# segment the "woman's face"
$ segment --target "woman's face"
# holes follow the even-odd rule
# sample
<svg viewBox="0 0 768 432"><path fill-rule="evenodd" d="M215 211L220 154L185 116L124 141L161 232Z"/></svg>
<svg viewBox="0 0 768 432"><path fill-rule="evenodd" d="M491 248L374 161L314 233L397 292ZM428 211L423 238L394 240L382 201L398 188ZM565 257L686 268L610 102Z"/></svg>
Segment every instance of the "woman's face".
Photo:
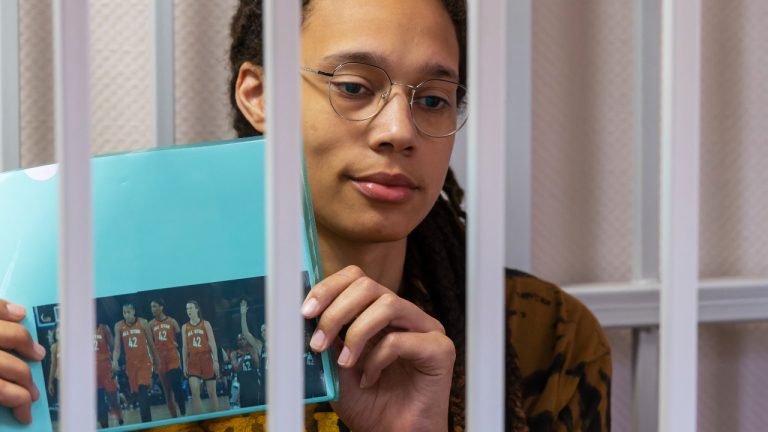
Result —
<svg viewBox="0 0 768 432"><path fill-rule="evenodd" d="M441 191L453 146L453 137L431 138L416 129L411 119L408 88L396 85L383 108L374 118L363 121L348 121L338 116L328 101L328 78L302 71L304 149L318 230L321 234L353 242L372 242L395 241L405 238L428 213ZM311 3L309 15L302 28L302 66L328 71L347 61L363 59L384 69L395 82L416 85L429 78L441 78L459 81L459 47L451 19L439 0L316 0Z"/></svg>
<svg viewBox="0 0 768 432"><path fill-rule="evenodd" d="M195 304L191 303L187 303L186 306L186 310L187 314L190 319L194 320L198 318L198 310Z"/></svg>

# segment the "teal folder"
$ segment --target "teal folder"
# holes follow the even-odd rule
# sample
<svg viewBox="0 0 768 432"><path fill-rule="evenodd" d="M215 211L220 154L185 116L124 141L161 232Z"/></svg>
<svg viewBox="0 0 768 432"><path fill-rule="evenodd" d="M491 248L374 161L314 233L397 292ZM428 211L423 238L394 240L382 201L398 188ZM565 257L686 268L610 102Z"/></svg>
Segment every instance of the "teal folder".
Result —
<svg viewBox="0 0 768 432"><path fill-rule="evenodd" d="M260 327L264 320L266 263L265 200L265 142L260 137L94 157L92 161L92 193L94 256L94 283L97 321L112 331L123 318L123 304L133 304L136 316L152 321L151 300L163 299L166 313L181 325L191 320L185 309L189 299L198 302L203 318L210 323L216 342L221 377L216 384L220 411L191 415L190 400L186 400L186 417L171 419L156 369L148 386L151 421L141 420L128 375L136 375L135 362L122 355L118 360L119 369L112 376L122 395L124 425L120 426L110 408L108 431L123 431L264 410L264 383L268 366L268 340L263 346L257 371L235 371L229 360L241 329L240 301L248 302L247 321L250 333L261 340ZM27 317L22 323L49 354L43 362L30 363L33 376L42 398L33 404L33 425L19 426L8 409L0 409L0 430L39 431L56 430L58 411L56 398L45 391L52 371L50 354L59 315L57 303L59 233L58 188L55 164L43 167L0 174L0 297L27 307ZM311 403L337 399L338 384L328 353L316 354L306 349L306 402ZM305 226L303 241L305 290L321 278L311 204L305 184L304 219L294 221ZM186 336L176 333L179 352ZM306 330L310 336L316 323L307 321ZM183 380L182 389L189 396L189 380ZM121 334L113 335L115 344L123 343ZM202 399L204 411L211 399ZM101 393L99 403L106 404Z"/></svg>

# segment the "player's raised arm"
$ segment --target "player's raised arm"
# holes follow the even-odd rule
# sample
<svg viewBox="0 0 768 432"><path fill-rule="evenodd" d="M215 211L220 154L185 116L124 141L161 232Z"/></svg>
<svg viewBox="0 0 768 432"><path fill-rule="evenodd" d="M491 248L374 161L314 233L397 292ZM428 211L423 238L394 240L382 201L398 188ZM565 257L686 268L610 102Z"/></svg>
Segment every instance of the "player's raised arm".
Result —
<svg viewBox="0 0 768 432"><path fill-rule="evenodd" d="M249 344L253 347L256 352L260 352L263 342L255 337L249 330L246 316L248 308L246 300L242 300L240 304L241 320L241 332L243 336Z"/></svg>
<svg viewBox="0 0 768 432"><path fill-rule="evenodd" d="M220 370L219 366L218 357L217 347L214 334L211 326L209 321L204 321L204 325L212 355L214 371L217 378L220 376Z"/></svg>

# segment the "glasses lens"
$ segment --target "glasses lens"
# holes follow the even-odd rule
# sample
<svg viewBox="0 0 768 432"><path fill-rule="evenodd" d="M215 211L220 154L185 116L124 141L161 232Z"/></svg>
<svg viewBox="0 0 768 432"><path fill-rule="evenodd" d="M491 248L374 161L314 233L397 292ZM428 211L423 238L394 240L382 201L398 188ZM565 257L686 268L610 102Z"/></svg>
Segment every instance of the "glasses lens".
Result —
<svg viewBox="0 0 768 432"><path fill-rule="evenodd" d="M365 120L375 115L379 110L386 99L385 95L389 92L390 84L389 78L383 70L374 66L357 63L346 63L338 68L329 82L329 94L331 105L339 115L349 120Z"/></svg>
<svg viewBox="0 0 768 432"><path fill-rule="evenodd" d="M436 137L450 136L462 127L467 117L467 96L466 88L454 82L437 79L422 82L415 90L412 106L412 113L415 124L420 130L428 135Z"/></svg>

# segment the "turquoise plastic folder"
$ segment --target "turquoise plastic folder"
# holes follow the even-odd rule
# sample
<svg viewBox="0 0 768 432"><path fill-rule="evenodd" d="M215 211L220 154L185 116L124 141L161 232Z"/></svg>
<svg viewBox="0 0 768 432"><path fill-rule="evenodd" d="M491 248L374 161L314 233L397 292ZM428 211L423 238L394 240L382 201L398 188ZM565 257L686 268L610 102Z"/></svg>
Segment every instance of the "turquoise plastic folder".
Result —
<svg viewBox="0 0 768 432"><path fill-rule="evenodd" d="M122 410L125 424L119 427L113 411L109 414L109 431L120 431L264 410L263 390L249 390L262 398L256 405L243 407L233 395L234 371L226 370L225 354L236 348L237 334L241 331L240 300L249 302L247 319L251 333L260 339L259 328L264 321L264 281L266 274L264 143L261 137L95 157L92 162L94 263L97 320L112 330L122 317L122 304L133 303L136 315L151 321L150 300L164 298L166 313L181 325L189 320L184 309L188 300L195 299L201 306L202 315L213 327L221 369L219 411L190 415L188 399L186 417L171 420L155 373L150 394L152 421L142 421L130 406ZM27 307L27 316L23 323L35 338L50 351L58 319L57 293L58 249L58 188L55 164L50 166L0 174L0 297ZM0 430L46 431L57 429L58 402L44 390L52 372L49 358L30 366L41 397L33 406L33 425L20 426L6 409L0 409ZM330 401L337 397L337 380L327 354L316 355L307 350L307 402ZM305 290L321 277L309 196L304 192L305 220L295 219L306 227L304 241ZM131 405L126 376L130 367L122 356L114 379ZM267 355L260 366L262 376L268 364ZM307 322L309 335L316 323ZM179 348L185 335L177 334ZM115 344L121 343L120 335L115 335ZM239 393L245 390L241 379ZM204 409L210 400L202 399Z"/></svg>

